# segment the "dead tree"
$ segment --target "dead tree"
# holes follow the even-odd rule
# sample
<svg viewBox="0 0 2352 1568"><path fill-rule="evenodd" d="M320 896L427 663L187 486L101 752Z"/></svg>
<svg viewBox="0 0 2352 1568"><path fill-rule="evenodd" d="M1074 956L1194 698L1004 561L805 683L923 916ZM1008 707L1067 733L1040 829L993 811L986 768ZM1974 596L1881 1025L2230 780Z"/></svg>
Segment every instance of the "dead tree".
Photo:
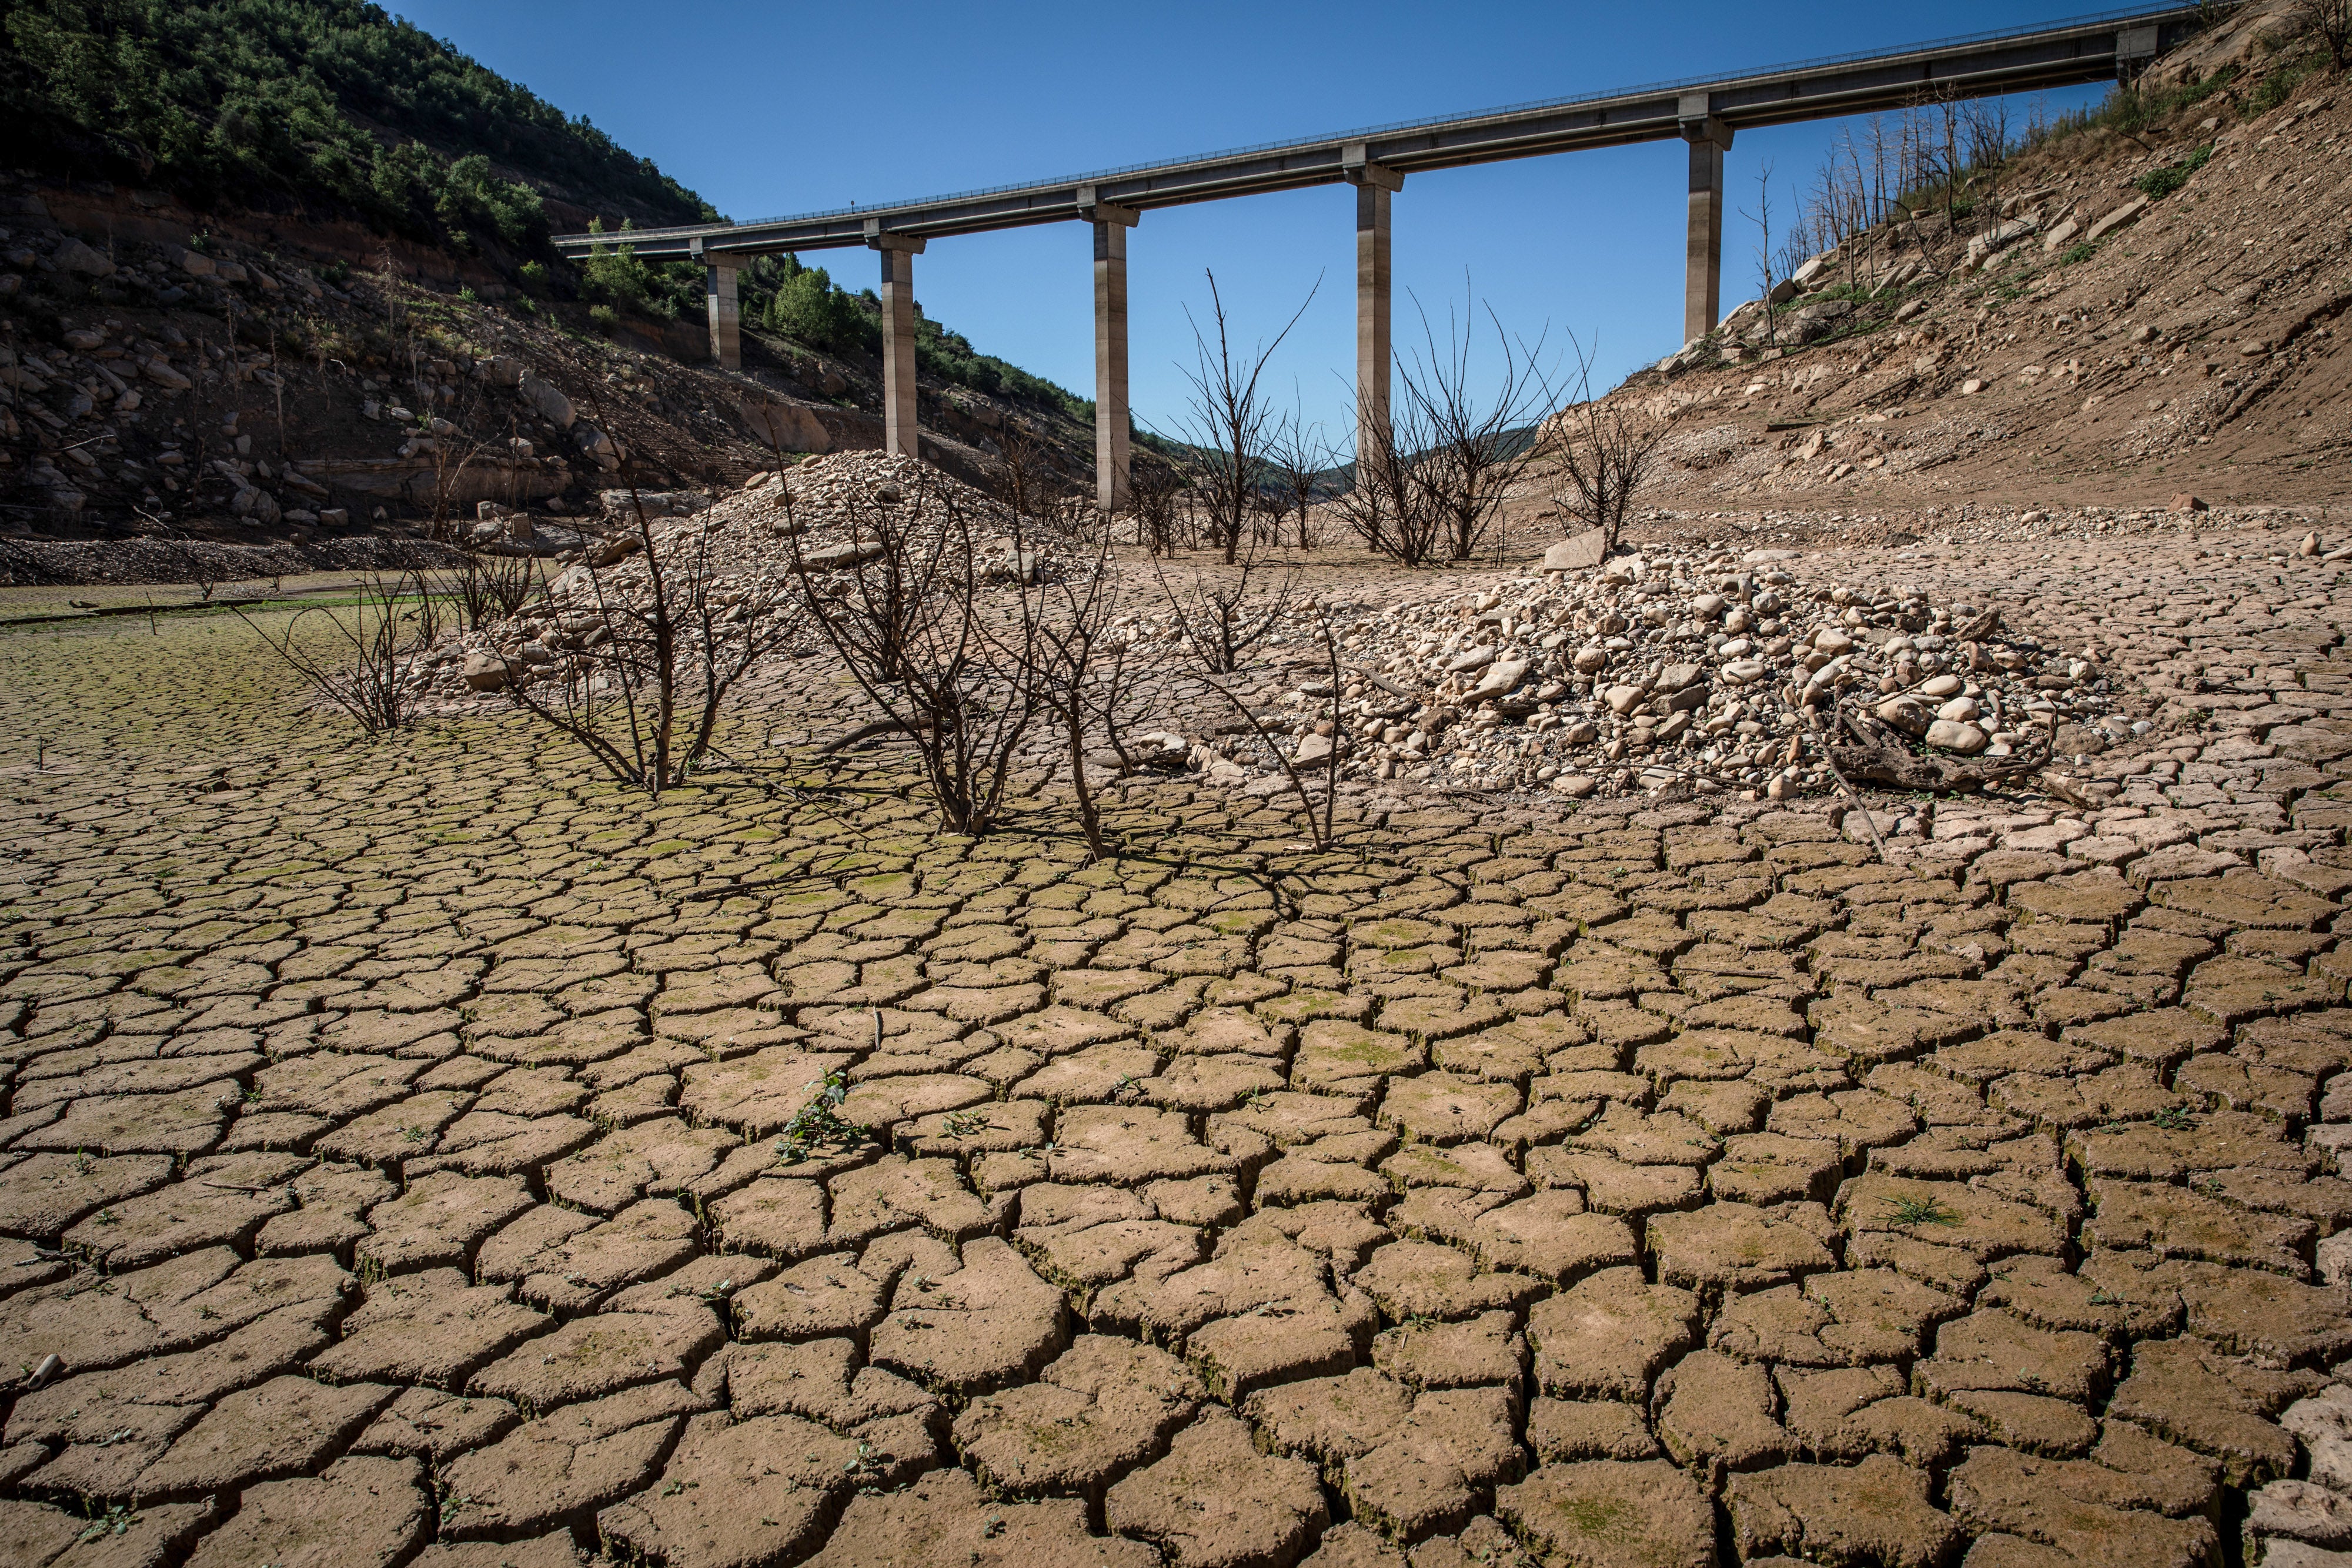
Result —
<svg viewBox="0 0 2352 1568"><path fill-rule="evenodd" d="M1528 469L1535 451L1531 427L1553 406L1552 389L1538 368L1542 347L1511 338L1489 308L1502 365L1486 396L1472 382L1470 331L1449 321L1449 344L1440 350L1425 311L1421 314L1425 345L1399 371L1404 425L1413 444L1410 465L1439 524L1444 546L1454 562L1469 560L1501 512L1506 497Z"/></svg>
<svg viewBox="0 0 2352 1568"><path fill-rule="evenodd" d="M1349 485L1333 502L1342 520L1370 550L1411 568L1423 565L1436 558L1444 532L1446 515L1414 460L1413 403L1407 399L1395 417L1374 417L1374 411L1361 411L1357 424L1359 442Z"/></svg>
<svg viewBox="0 0 2352 1568"><path fill-rule="evenodd" d="M348 615L318 605L299 610L280 630L273 631L241 606L231 607L280 662L295 671L313 695L345 712L372 740L398 728L413 715L411 678L416 661L437 639L443 602L421 572L400 569L389 575L373 570L362 580Z"/></svg>
<svg viewBox="0 0 2352 1568"><path fill-rule="evenodd" d="M1624 524L1640 494L1654 476L1665 441L1675 426L1676 411L1654 412L1622 395L1593 398L1591 384L1592 352L1570 336L1570 350L1575 365L1573 382L1575 399L1549 421L1543 436L1544 455L1549 458L1555 504L1602 535L1604 553L1616 549Z"/></svg>
<svg viewBox="0 0 2352 1568"><path fill-rule="evenodd" d="M1136 517L1139 540L1149 556L1155 558L1171 553L1178 547L1181 529L1185 517L1185 476L1171 463L1156 462L1135 464L1131 478L1130 512Z"/></svg>
<svg viewBox="0 0 2352 1568"><path fill-rule="evenodd" d="M1777 348L1777 325L1773 295L1778 284L1772 247L1771 207L1769 184L1773 171L1772 163L1768 160L1760 167L1758 174L1759 207L1755 214L1741 214L1758 225L1759 238L1756 252L1757 268L1768 343Z"/></svg>
<svg viewBox="0 0 2352 1568"><path fill-rule="evenodd" d="M1311 523L1312 507L1327 488L1333 456L1319 426L1307 426L1302 414L1295 413L1281 419L1266 450L1270 498L1279 508L1277 516L1294 518L1294 544L1302 550L1314 548L1316 541Z"/></svg>
<svg viewBox="0 0 2352 1568"><path fill-rule="evenodd" d="M584 594L574 591L590 627L559 637L555 664L545 676L510 664L504 687L515 705L583 747L614 779L655 795L680 785L713 754L716 731L728 695L757 665L803 637L805 622L795 595L752 580L730 588L717 582L711 546L720 525L709 508L657 536L627 457L619 470L627 491L636 548L620 567L599 567L597 551L583 556Z"/></svg>
<svg viewBox="0 0 2352 1568"><path fill-rule="evenodd" d="M1184 647L1212 674L1227 674L1238 669L1248 652L1276 626L1289 611L1296 571L1267 561L1255 546L1236 555L1222 574L1214 567L1202 568L1185 580L1173 580L1155 560L1154 570L1162 596Z"/></svg>
<svg viewBox="0 0 2352 1568"><path fill-rule="evenodd" d="M1194 319L1195 363L1184 372L1192 391L1173 438L1192 450L1189 491L1210 545L1222 550L1228 565L1235 562L1253 516L1261 511L1277 417L1259 388L1268 361L1312 302L1314 289L1279 333L1247 355L1237 354L1213 271L1208 276L1213 338Z"/></svg>
<svg viewBox="0 0 2352 1568"><path fill-rule="evenodd" d="M2300 24L2327 55L2332 70L2342 73L2352 59L2352 0L2292 0L2286 14Z"/></svg>
<svg viewBox="0 0 2352 1568"><path fill-rule="evenodd" d="M1024 673L1036 699L1061 735L1081 824L1093 860L1108 858L1087 757L1097 737L1127 765L1122 736L1129 696L1131 641L1110 629L1119 604L1119 578L1113 569L1107 539L1098 542L1090 560L1040 573L1034 584L1022 584L1017 645L1009 651L1027 657Z"/></svg>
<svg viewBox="0 0 2352 1568"><path fill-rule="evenodd" d="M887 725L912 738L945 832L982 834L1000 821L1019 747L1044 701L1034 674L1040 664L1037 617L1024 612L1006 617L992 603L977 522L952 494L919 481L902 487L898 501L868 501L851 527L856 562L835 570L811 561L790 521L790 489L784 493L793 575L816 626ZM1030 559L1016 517L1013 521L1011 571L1018 583Z"/></svg>

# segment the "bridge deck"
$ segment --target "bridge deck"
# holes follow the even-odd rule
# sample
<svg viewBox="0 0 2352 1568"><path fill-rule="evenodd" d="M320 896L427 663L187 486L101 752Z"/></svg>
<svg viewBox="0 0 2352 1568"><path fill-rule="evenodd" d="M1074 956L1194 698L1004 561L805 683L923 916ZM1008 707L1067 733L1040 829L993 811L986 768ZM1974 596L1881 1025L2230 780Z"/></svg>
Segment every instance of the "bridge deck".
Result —
<svg viewBox="0 0 2352 1568"><path fill-rule="evenodd" d="M746 255L862 246L876 224L885 232L925 238L1083 219L1092 201L1145 210L1341 182L1350 162L1368 161L1405 173L1678 137L1688 109L1704 94L1706 113L1735 130L1902 108L1938 97L1982 97L2112 79L2123 63L2170 47L2195 27L2201 11L2191 5L2099 15L2023 32L1977 35L1885 52L1815 60L1719 79L1659 84L1603 95L1522 105L1473 115L1387 126L1167 162L915 201L758 221L634 231L630 242L639 256L656 260L708 254ZM555 239L560 250L576 255L610 237L573 234Z"/></svg>

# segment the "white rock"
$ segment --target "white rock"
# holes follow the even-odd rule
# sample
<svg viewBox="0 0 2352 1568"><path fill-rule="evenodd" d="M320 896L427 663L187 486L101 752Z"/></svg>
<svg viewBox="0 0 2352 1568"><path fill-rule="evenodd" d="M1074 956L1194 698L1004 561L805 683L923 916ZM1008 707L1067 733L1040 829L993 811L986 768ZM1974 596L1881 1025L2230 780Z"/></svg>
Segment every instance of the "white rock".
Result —
<svg viewBox="0 0 2352 1568"><path fill-rule="evenodd" d="M1977 700L1966 696L1957 696L1944 703L1937 711L1937 719L1963 723L1976 719L1981 711Z"/></svg>
<svg viewBox="0 0 2352 1568"><path fill-rule="evenodd" d="M2325 1488L2304 1480L2276 1479L2250 1495L2247 1529L2252 1533L2285 1536L2330 1549L2352 1545L2352 1503Z"/></svg>
<svg viewBox="0 0 2352 1568"><path fill-rule="evenodd" d="M1839 628L1824 627L1815 635L1812 644L1815 650L1829 654L1833 657L1849 652L1853 646L1853 639Z"/></svg>
<svg viewBox="0 0 2352 1568"><path fill-rule="evenodd" d="M520 383L523 397L531 403L542 417L561 429L570 429L577 417L570 399L553 385L527 373Z"/></svg>
<svg viewBox="0 0 2352 1568"><path fill-rule="evenodd" d="M1930 723L1926 710L1920 703L1907 695L1891 698L1878 705L1874 710L1875 716L1879 720L1906 734L1916 737L1926 733Z"/></svg>
<svg viewBox="0 0 2352 1568"><path fill-rule="evenodd" d="M1497 649L1491 645L1480 645L1463 652L1448 662L1445 667L1448 673L1460 674L1482 668L1493 662L1497 655Z"/></svg>
<svg viewBox="0 0 2352 1568"><path fill-rule="evenodd" d="M1762 679L1769 674L1769 667L1761 662L1751 659L1740 659L1724 666L1719 673L1721 680L1729 685L1748 685Z"/></svg>
<svg viewBox="0 0 2352 1568"><path fill-rule="evenodd" d="M1541 565L1544 570L1579 570L1598 567L1606 557L1606 534L1597 528L1562 539L1548 548Z"/></svg>
<svg viewBox="0 0 2352 1568"><path fill-rule="evenodd" d="M1517 688L1526 677L1529 667L1528 662L1523 659L1499 661L1491 665L1469 695L1471 701L1505 695Z"/></svg>
<svg viewBox="0 0 2352 1568"><path fill-rule="evenodd" d="M1945 699L1958 695L1963 690L1964 683L1958 676L1948 674L1935 676L1921 684L1917 691L1921 696L1931 699Z"/></svg>
<svg viewBox="0 0 2352 1568"><path fill-rule="evenodd" d="M1983 751L1989 744L1989 737L1974 725L1963 722L1938 719L1927 727L1925 738L1931 747L1971 757Z"/></svg>
<svg viewBox="0 0 2352 1568"><path fill-rule="evenodd" d="M1628 685L1620 685L1610 687L1603 699L1612 713L1621 716L1628 713L1643 700L1646 693L1643 687Z"/></svg>
<svg viewBox="0 0 2352 1568"><path fill-rule="evenodd" d="M1607 649L1596 644L1588 644L1578 651L1572 661L1573 666L1579 673L1589 675L1596 674L1606 668L1610 656Z"/></svg>

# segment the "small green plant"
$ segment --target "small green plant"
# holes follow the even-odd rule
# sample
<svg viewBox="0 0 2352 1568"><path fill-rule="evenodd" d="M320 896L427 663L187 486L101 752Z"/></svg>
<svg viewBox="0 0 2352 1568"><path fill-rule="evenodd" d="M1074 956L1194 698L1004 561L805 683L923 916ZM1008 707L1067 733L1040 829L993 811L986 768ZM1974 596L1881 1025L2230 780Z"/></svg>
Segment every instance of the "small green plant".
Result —
<svg viewBox="0 0 2352 1568"><path fill-rule="evenodd" d="M2156 1126L2168 1131L2192 1131L2196 1124L2187 1106L2172 1105L2160 1109L2152 1119Z"/></svg>
<svg viewBox="0 0 2352 1568"><path fill-rule="evenodd" d="M2213 149L2210 143L2197 148L2179 162L2141 175L2133 182L2135 187L2152 199L2160 199L2180 189L2195 172L2203 167L2210 159Z"/></svg>
<svg viewBox="0 0 2352 1568"><path fill-rule="evenodd" d="M2070 267L2090 260L2095 253L2095 247L2093 244L2084 243L2071 246L2059 256L2060 266Z"/></svg>
<svg viewBox="0 0 2352 1568"><path fill-rule="evenodd" d="M617 325L618 316L612 307L600 304L591 307L588 313L592 323L600 330L609 332L614 329Z"/></svg>
<svg viewBox="0 0 2352 1568"><path fill-rule="evenodd" d="M121 1537L140 1521L140 1515L122 1505L110 1505L103 1514L98 1515L78 1538L78 1544L88 1544L110 1535Z"/></svg>
<svg viewBox="0 0 2352 1568"><path fill-rule="evenodd" d="M2297 57L2267 73L2256 86L2244 105L2243 112L2246 119L2252 120L2286 101L2296 87L2320 68L2323 62L2319 55L2315 51Z"/></svg>
<svg viewBox="0 0 2352 1568"><path fill-rule="evenodd" d="M987 1113L980 1111L964 1111L948 1114L943 1124L943 1129L949 1137L960 1139L977 1135L991 1129L993 1124Z"/></svg>
<svg viewBox="0 0 2352 1568"><path fill-rule="evenodd" d="M1885 1218L1890 1225L1899 1228L1924 1225L1953 1226L1961 1223L1961 1216L1935 1197L1903 1197L1885 1200Z"/></svg>
<svg viewBox="0 0 2352 1568"><path fill-rule="evenodd" d="M533 298L544 298L549 291L549 274L544 263L530 260L521 265L518 271L518 279L525 293Z"/></svg>
<svg viewBox="0 0 2352 1568"><path fill-rule="evenodd" d="M845 1071L836 1070L810 1083L811 1098L788 1122L774 1145L779 1161L793 1165L807 1159L815 1147L853 1144L865 1137L867 1129L839 1115L839 1109L849 1089Z"/></svg>
<svg viewBox="0 0 2352 1568"><path fill-rule="evenodd" d="M315 275L324 282L334 287L341 287L349 280L350 269L348 263L338 258L315 269Z"/></svg>
<svg viewBox="0 0 2352 1568"><path fill-rule="evenodd" d="M461 301L467 303L478 303L479 298L476 291L471 286L461 286L458 297Z"/></svg>

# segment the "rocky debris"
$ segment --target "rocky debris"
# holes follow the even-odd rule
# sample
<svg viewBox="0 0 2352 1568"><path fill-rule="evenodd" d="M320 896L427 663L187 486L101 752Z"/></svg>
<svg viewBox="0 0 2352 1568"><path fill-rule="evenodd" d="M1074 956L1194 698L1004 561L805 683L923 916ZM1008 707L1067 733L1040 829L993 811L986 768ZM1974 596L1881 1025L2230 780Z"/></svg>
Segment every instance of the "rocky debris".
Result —
<svg viewBox="0 0 2352 1568"><path fill-rule="evenodd" d="M1316 743L1336 704L1351 776L1590 797L1679 787L1775 798L1830 783L1821 730L1831 713L1851 707L1928 758L1982 759L1996 778L2007 758L2046 760L2058 728L2093 729L2117 706L2106 669L2005 622L1998 604L1946 601L1920 581L1803 581L1783 562L1720 549L1624 556L1398 605L1336 599L1290 611L1266 638L1267 650L1314 649L1318 614L1328 621L1345 658L1343 688L1335 695L1313 658L1259 725ZM1132 635L1180 653L1179 633L1160 616L1132 618Z"/></svg>
<svg viewBox="0 0 2352 1568"><path fill-rule="evenodd" d="M1040 572L1078 569L1037 540L1015 548L1018 530L1008 509L968 485L918 459L856 451L811 457L780 472L761 474L732 494L604 492L609 535L547 584L546 592L512 617L455 636L414 660L405 675L417 690L447 698L562 679L593 667L613 638L636 635L651 601L652 578L638 533L640 506L670 591L683 604L687 582L701 581L724 635L782 644L779 654L803 658L818 651L822 636L807 621L801 570L819 595L849 591L846 576L887 553L875 531L884 522L905 533L918 555L968 538L982 581L1035 581Z"/></svg>

